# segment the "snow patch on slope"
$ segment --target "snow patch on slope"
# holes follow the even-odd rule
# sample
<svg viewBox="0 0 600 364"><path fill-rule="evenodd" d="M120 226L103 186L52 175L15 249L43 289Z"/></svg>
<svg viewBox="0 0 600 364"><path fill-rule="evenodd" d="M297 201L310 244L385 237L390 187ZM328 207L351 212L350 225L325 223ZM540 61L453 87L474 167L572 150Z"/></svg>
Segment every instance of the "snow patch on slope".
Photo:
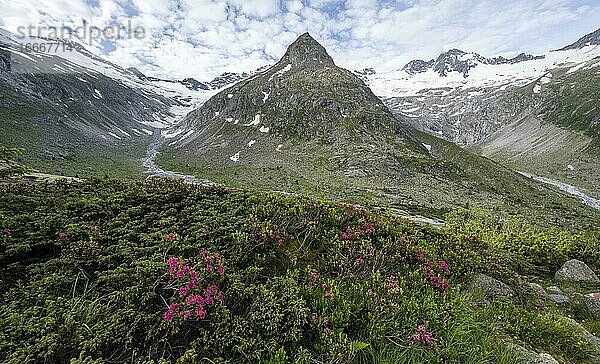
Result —
<svg viewBox="0 0 600 364"><path fill-rule="evenodd" d="M240 158L240 152L237 152L237 153L230 157L228 158L234 162L238 162Z"/></svg>

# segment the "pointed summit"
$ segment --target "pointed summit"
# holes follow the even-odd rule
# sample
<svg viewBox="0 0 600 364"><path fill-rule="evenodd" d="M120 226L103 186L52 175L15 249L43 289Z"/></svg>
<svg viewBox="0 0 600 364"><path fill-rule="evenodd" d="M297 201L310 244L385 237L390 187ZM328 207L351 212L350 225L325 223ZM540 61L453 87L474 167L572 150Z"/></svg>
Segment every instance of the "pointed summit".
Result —
<svg viewBox="0 0 600 364"><path fill-rule="evenodd" d="M288 48L280 63L288 63L294 65L309 64L313 63L330 65L334 65L334 61L323 46L319 43L307 32L298 37Z"/></svg>

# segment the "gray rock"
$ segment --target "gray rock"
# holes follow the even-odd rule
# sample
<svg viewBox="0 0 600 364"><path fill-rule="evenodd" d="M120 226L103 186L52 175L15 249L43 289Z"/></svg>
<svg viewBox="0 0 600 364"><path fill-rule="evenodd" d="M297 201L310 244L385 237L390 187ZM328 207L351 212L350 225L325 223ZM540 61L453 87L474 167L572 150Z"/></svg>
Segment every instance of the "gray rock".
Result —
<svg viewBox="0 0 600 364"><path fill-rule="evenodd" d="M548 296L546 291L540 284L534 283L529 283L530 288L534 291L537 298L545 300L547 297Z"/></svg>
<svg viewBox="0 0 600 364"><path fill-rule="evenodd" d="M559 364L559 362L550 355L546 353L543 353L539 354L534 358L532 360L526 361L526 364Z"/></svg>
<svg viewBox="0 0 600 364"><path fill-rule="evenodd" d="M555 303L561 305L570 304L571 302L570 298L564 295L560 294L549 294L548 298Z"/></svg>
<svg viewBox="0 0 600 364"><path fill-rule="evenodd" d="M527 364L559 364L559 362L550 355L546 353L542 353L537 355L537 357L529 361L525 363Z"/></svg>
<svg viewBox="0 0 600 364"><path fill-rule="evenodd" d="M574 328L579 338L587 342L591 345L592 350L596 360L591 362L595 363L600 363L600 339L592 334L584 327L576 321L572 319L567 317L562 317L563 320Z"/></svg>
<svg viewBox="0 0 600 364"><path fill-rule="evenodd" d="M600 283L600 281L596 274L583 262L575 259L571 259L564 264L555 274L555 279L563 281L579 282Z"/></svg>
<svg viewBox="0 0 600 364"><path fill-rule="evenodd" d="M483 274L478 274L475 278L472 284L472 288L481 290L488 298L497 298L499 297L512 298L515 296L515 292L513 288L502 282L491 277L487 276Z"/></svg>
<svg viewBox="0 0 600 364"><path fill-rule="evenodd" d="M549 286L548 288L547 286L547 291L554 294L561 295L563 294L562 290L559 287L555 286Z"/></svg>
<svg viewBox="0 0 600 364"><path fill-rule="evenodd" d="M541 353L539 354L535 352L529 350L519 345L515 344L509 344L508 348L517 353L521 356L523 360L523 364L559 364L559 362L550 355L545 353Z"/></svg>
<svg viewBox="0 0 600 364"><path fill-rule="evenodd" d="M597 293L592 293L584 295L584 301L589 310L595 318L600 319L600 292L595 292Z"/></svg>

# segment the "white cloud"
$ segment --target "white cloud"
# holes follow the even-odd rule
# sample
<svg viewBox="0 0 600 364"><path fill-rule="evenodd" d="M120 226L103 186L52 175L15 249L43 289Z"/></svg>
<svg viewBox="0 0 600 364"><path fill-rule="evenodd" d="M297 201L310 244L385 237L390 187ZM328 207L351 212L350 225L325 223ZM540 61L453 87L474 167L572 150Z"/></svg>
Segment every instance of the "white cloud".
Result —
<svg viewBox="0 0 600 364"><path fill-rule="evenodd" d="M124 66L134 66L151 75L173 78L194 77L205 81L223 72L248 71L278 59L298 34L308 31L328 49L338 64L351 69L373 67L380 71L398 68L413 58L429 59L450 48L459 48L488 56L503 55L509 56L522 51L534 53L563 46L599 26L600 4L597 0L502 0L408 0L404 1L382 0L134 0L127 1L95 0L29 0L26 5L22 0L0 0L0 25L12 32L19 25L44 24L78 26L84 18L89 24L100 26L131 23L146 27L147 35L144 39L121 39L114 41L116 49L105 57ZM94 44L98 53L102 47Z"/></svg>
<svg viewBox="0 0 600 364"><path fill-rule="evenodd" d="M274 15L280 12L278 0L230 0L230 3L240 10L244 14L254 17L258 17L262 18Z"/></svg>

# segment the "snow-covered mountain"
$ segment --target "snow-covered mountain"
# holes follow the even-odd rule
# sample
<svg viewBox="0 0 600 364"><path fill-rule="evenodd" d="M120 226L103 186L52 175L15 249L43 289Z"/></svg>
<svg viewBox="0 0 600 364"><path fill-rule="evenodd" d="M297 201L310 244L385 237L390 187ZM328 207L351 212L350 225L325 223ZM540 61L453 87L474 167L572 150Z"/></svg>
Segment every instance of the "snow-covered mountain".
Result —
<svg viewBox="0 0 600 364"><path fill-rule="evenodd" d="M451 72L460 72L466 79L471 69L481 64L488 65L513 64L534 59L541 59L545 56L535 56L528 54L522 53L512 58L508 59L501 56L492 58L486 58L474 52L470 53L457 49L452 49L441 54L435 59L429 61L417 60L411 61L401 69L410 75L413 75L431 70L443 77L447 76Z"/></svg>
<svg viewBox="0 0 600 364"><path fill-rule="evenodd" d="M485 58L476 53L451 50L430 61L414 60L401 69L390 72L360 75L400 120L428 133L436 135L516 168L536 174L569 181L600 196L600 169L598 154L600 143L600 66L600 29L561 49L534 56L522 54L513 58Z"/></svg>
<svg viewBox="0 0 600 364"><path fill-rule="evenodd" d="M600 45L591 45L580 48L561 51L551 51L539 56L534 56L522 54L510 59L499 57L489 59L480 56L476 53L468 53L457 50L451 50L440 55L437 60L428 62L417 60L411 61L401 69L389 72L368 75L369 84L376 94L383 97L392 97L415 96L427 90L448 88L466 90L472 88L483 88L521 86L541 77L550 70L559 66L576 66L600 56ZM440 58L444 60L439 62Z"/></svg>
<svg viewBox="0 0 600 364"><path fill-rule="evenodd" d="M147 145L165 129L173 125L190 111L201 104L219 90L194 90L182 83L146 77L137 70L123 68L91 53L82 45L71 41L37 38L20 38L8 32L0 30L0 144L25 148L28 163L33 167L53 173L75 174L84 171L91 174L131 175L142 171L140 160L146 152Z"/></svg>
<svg viewBox="0 0 600 364"><path fill-rule="evenodd" d="M502 57L486 58L474 53L468 53L457 50L451 50L428 62L417 60L409 62L404 68L390 72L362 75L375 94L382 98L388 107L399 116L418 129L441 136L446 139L462 145L470 145L478 142L487 136L493 125L483 124L477 114L489 104L518 88L537 81L540 85L533 90L539 92L539 88L551 77L551 69L564 68L571 72L590 67L599 62L600 46L589 42L582 43L581 46L558 51L549 51L541 55L535 56L522 54L509 59Z"/></svg>
<svg viewBox="0 0 600 364"><path fill-rule="evenodd" d="M600 45L600 29L597 30L582 37L575 42L558 50L561 51L573 49L580 49L587 46L594 45Z"/></svg>

